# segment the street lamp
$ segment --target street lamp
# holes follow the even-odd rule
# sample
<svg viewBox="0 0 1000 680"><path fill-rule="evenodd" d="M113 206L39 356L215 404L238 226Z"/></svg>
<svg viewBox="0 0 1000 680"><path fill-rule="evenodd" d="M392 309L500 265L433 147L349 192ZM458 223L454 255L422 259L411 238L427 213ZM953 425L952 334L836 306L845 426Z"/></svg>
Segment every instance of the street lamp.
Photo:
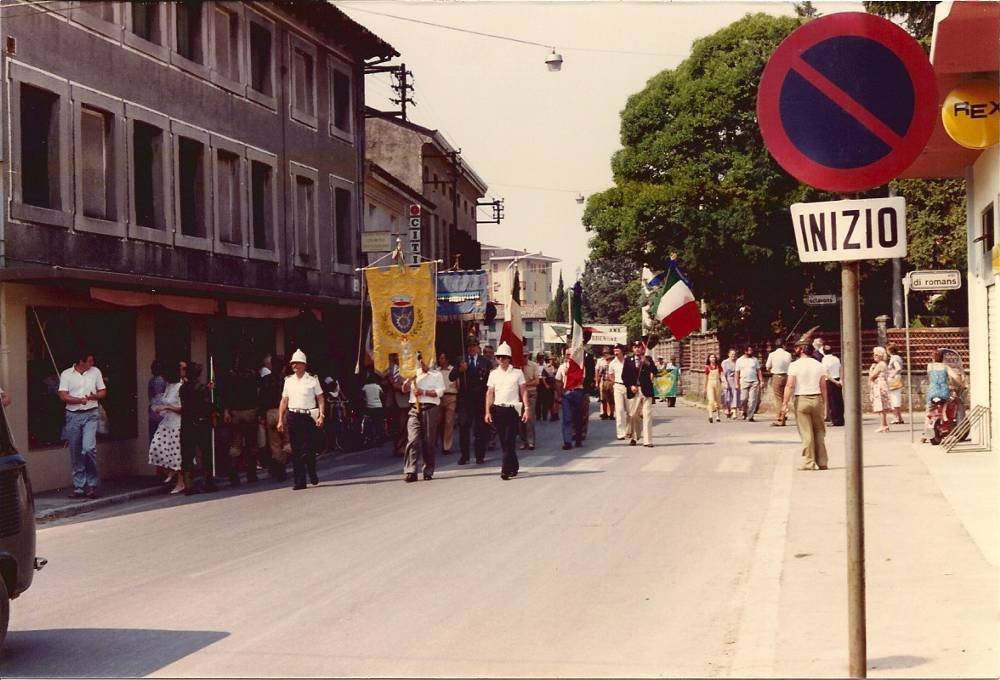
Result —
<svg viewBox="0 0 1000 680"><path fill-rule="evenodd" d="M545 60L548 70L553 72L560 71L562 66L563 60L561 54L556 53L555 49L553 48L552 52Z"/></svg>
<svg viewBox="0 0 1000 680"><path fill-rule="evenodd" d="M585 198L583 194L582 193L578 193L575 199L576 203L578 204L582 204L585 202Z"/></svg>

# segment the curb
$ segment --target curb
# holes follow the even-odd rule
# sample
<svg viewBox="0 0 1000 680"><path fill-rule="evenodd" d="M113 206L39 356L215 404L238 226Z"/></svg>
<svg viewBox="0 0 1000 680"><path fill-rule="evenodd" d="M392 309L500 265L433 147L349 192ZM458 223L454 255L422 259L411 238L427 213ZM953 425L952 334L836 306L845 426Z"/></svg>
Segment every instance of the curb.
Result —
<svg viewBox="0 0 1000 680"><path fill-rule="evenodd" d="M85 513L105 507L126 502L134 499L163 494L165 490L158 486L154 486L82 502L78 502L38 513L34 516L36 523L44 523Z"/></svg>

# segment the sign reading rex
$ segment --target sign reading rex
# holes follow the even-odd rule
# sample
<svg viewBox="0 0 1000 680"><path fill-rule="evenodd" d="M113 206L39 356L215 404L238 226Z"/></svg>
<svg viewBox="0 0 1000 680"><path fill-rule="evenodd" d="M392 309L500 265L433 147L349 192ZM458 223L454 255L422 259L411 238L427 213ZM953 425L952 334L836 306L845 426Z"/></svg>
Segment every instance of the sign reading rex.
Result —
<svg viewBox="0 0 1000 680"><path fill-rule="evenodd" d="M792 222L800 260L805 262L844 261L904 257L907 251L905 223L905 200L901 197L792 204L791 208Z"/></svg>

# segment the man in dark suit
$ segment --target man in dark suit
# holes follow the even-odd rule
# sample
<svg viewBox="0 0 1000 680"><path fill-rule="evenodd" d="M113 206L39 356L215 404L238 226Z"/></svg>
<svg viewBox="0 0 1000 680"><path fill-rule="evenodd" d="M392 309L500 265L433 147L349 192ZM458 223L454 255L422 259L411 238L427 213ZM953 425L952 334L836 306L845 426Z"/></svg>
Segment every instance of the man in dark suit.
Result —
<svg viewBox="0 0 1000 680"><path fill-rule="evenodd" d="M646 355L646 344L637 340L633 345L634 355L625 359L623 370L623 380L629 400L629 430L631 434L630 445L636 445L641 426L643 446L652 447L651 434L651 415L654 392L653 387L653 379L657 370L651 357Z"/></svg>
<svg viewBox="0 0 1000 680"><path fill-rule="evenodd" d="M471 435L474 431L474 447L476 463L484 463L489 434L489 430L485 420L485 399L488 376L494 367L492 361L480 355L480 346L477 340L471 338L467 344L467 354L449 374L449 380L457 382L458 386L457 406L460 437L460 457L457 464L463 465L469 462Z"/></svg>

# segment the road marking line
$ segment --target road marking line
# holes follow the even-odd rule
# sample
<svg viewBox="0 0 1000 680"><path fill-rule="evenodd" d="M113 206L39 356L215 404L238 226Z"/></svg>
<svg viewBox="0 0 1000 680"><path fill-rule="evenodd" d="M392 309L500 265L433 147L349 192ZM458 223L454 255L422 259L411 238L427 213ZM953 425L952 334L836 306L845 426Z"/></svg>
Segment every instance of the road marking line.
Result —
<svg viewBox="0 0 1000 680"><path fill-rule="evenodd" d="M776 658L782 571L787 535L794 467L787 460L779 458L772 476L769 504L761 523L747 580L743 585L740 619L729 677L773 677Z"/></svg>
<svg viewBox="0 0 1000 680"><path fill-rule="evenodd" d="M542 457L536 460L531 460L529 465L524 466L524 469L534 469L543 467L547 467L551 462L558 457L551 455Z"/></svg>
<svg viewBox="0 0 1000 680"><path fill-rule="evenodd" d="M590 472L603 471L608 465L616 460L607 458L579 458L565 469L569 471L576 472Z"/></svg>
<svg viewBox="0 0 1000 680"><path fill-rule="evenodd" d="M676 470L684 460L684 457L680 455L659 455L652 459L652 460L640 469L644 472L672 472Z"/></svg>
<svg viewBox="0 0 1000 680"><path fill-rule="evenodd" d="M716 472L721 473L744 473L750 470L751 464L751 459L746 457L737 457L727 456L722 459L716 468Z"/></svg>

